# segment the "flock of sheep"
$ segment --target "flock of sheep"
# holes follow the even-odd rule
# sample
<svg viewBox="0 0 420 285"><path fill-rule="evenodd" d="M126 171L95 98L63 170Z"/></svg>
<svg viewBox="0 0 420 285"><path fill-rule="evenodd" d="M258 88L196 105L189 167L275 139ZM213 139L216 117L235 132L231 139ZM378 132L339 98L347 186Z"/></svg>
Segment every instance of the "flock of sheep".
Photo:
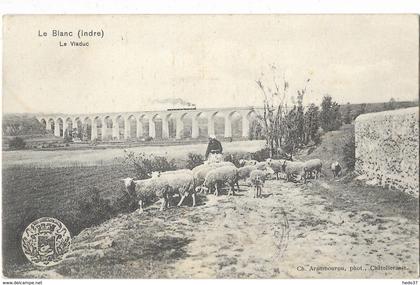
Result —
<svg viewBox="0 0 420 285"><path fill-rule="evenodd" d="M209 161L190 170L186 169L153 173L151 178L142 180L135 180L131 178L122 179L125 186L125 190L139 205L139 211L143 212L145 202L158 198L162 201L160 209L162 211L169 207L170 198L175 195L179 195L180 199L178 206L181 206L186 197L191 196L193 201L193 206L196 206L196 193L214 193L216 196L220 194L223 186L228 186L228 195L235 195L235 186L239 191L239 181L244 180L254 187L254 198L260 198L262 194L262 188L266 180L270 175L275 174L278 180L280 174L288 181L295 181L299 176L299 180L305 183L308 178L319 178L321 174L322 162L320 159L313 159L305 162L295 161L267 159L266 161L260 162L253 160L239 160L240 167L236 167L232 162L227 162ZM341 167L338 162L334 162L330 167L335 177L340 175Z"/></svg>

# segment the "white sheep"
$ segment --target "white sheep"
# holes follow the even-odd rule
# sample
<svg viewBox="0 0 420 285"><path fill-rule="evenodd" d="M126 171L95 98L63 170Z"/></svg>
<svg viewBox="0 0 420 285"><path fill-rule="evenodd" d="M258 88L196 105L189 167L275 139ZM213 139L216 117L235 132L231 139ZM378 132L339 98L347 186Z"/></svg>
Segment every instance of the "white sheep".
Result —
<svg viewBox="0 0 420 285"><path fill-rule="evenodd" d="M263 161L264 162L257 162L255 165L256 169L261 170L267 170L267 163Z"/></svg>
<svg viewBox="0 0 420 285"><path fill-rule="evenodd" d="M228 194L229 196L230 194L234 195L234 186L237 185L238 175L238 169L234 166L225 166L213 169L207 173L205 180L201 188L205 190L211 191L211 190L215 189L214 195L219 196L219 188L226 184L230 187Z"/></svg>
<svg viewBox="0 0 420 285"><path fill-rule="evenodd" d="M274 173L271 168L267 168L267 166L265 162L259 162L255 165L251 165L245 166L238 168L238 181L241 180L245 180L250 177L250 174L255 170L265 171L263 172L266 173L266 177L268 174L272 174ZM238 187L239 189L239 184Z"/></svg>
<svg viewBox="0 0 420 285"><path fill-rule="evenodd" d="M269 157L266 161L267 165L271 168L276 175L276 178L278 181L279 177L279 173L284 171L284 168L286 160L282 159L275 160L270 158Z"/></svg>
<svg viewBox="0 0 420 285"><path fill-rule="evenodd" d="M246 166L245 166L238 168L238 180L247 180L245 179L249 178L250 174L252 171L257 169L255 165L248 165Z"/></svg>
<svg viewBox="0 0 420 285"><path fill-rule="evenodd" d="M255 165L259 162L255 160L249 160L241 159L239 160L239 164L242 168L244 166Z"/></svg>
<svg viewBox="0 0 420 285"><path fill-rule="evenodd" d="M181 206L184 200L187 196L191 195L193 200L193 208L196 204L196 197L194 177L192 171L188 169L183 169L179 170L173 171L168 171L160 173L160 178L165 179L167 183L171 186L170 193L168 194L172 195L178 193L181 198L177 206Z"/></svg>
<svg viewBox="0 0 420 285"><path fill-rule="evenodd" d="M250 181L252 185L253 187L254 185L254 198L260 198L262 195L262 188L264 185L266 179L267 173L266 171L255 169L250 174Z"/></svg>
<svg viewBox="0 0 420 285"><path fill-rule="evenodd" d="M226 166L233 166L234 168L234 164L230 162L222 162L218 163L206 164L200 165L192 169L193 174L196 187L197 186L199 186L203 184L207 173L213 169Z"/></svg>
<svg viewBox="0 0 420 285"><path fill-rule="evenodd" d="M336 161L331 164L331 170L333 173L334 178L339 177L341 174L342 168L338 161Z"/></svg>
<svg viewBox="0 0 420 285"><path fill-rule="evenodd" d="M306 177L305 164L304 162L296 161L285 161L283 165L283 171L286 175L287 182L288 180L289 182L294 175L298 175L300 176L300 180L303 180L305 184L306 182Z"/></svg>
<svg viewBox="0 0 420 285"><path fill-rule="evenodd" d="M173 190L166 180L158 178L153 178L141 180L136 180L129 178L121 179L124 183L127 193L133 198L138 201L139 207L139 211L143 212L144 205L145 201L152 199L155 197L160 198L162 202L160 210L163 211L166 207L168 203L168 198L170 194Z"/></svg>
<svg viewBox="0 0 420 285"><path fill-rule="evenodd" d="M315 179L320 178L320 176L322 168L322 161L319 159L312 159L305 162L304 161L305 167L305 174L307 179L309 174L310 177L312 177L313 172L315 175Z"/></svg>

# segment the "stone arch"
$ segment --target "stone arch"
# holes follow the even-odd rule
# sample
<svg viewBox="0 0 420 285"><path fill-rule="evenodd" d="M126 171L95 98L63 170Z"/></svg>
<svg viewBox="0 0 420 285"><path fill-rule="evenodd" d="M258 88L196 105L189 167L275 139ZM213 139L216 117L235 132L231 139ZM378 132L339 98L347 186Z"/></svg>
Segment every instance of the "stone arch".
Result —
<svg viewBox="0 0 420 285"><path fill-rule="evenodd" d="M177 139L191 138L192 136L192 116L186 112L184 112L178 114L177 123Z"/></svg>
<svg viewBox="0 0 420 285"><path fill-rule="evenodd" d="M55 122L53 118L49 118L47 121L47 127L46 125L47 130L53 131L51 132L54 133L55 126Z"/></svg>
<svg viewBox="0 0 420 285"><path fill-rule="evenodd" d="M138 137L137 133L137 129L138 121L136 117L132 114L128 114L124 123L124 138L127 139L134 138Z"/></svg>
<svg viewBox="0 0 420 285"><path fill-rule="evenodd" d="M83 123L80 117L75 117L73 123L72 137L75 138L82 140L83 140Z"/></svg>
<svg viewBox="0 0 420 285"><path fill-rule="evenodd" d="M45 130L47 127L47 120L44 118L40 118L39 121L40 123L43 127Z"/></svg>
<svg viewBox="0 0 420 285"><path fill-rule="evenodd" d="M230 112L229 112L226 117L225 124L225 137L237 138L241 138L244 136L243 123L243 114L235 110Z"/></svg>
<svg viewBox="0 0 420 285"><path fill-rule="evenodd" d="M201 138L207 138L209 135L209 119L207 114L203 112L199 112L195 114L195 118L197 122L198 130L198 137Z"/></svg>
<svg viewBox="0 0 420 285"><path fill-rule="evenodd" d="M224 137L225 137L225 131L226 125L225 127L226 116L225 114L219 111L215 111L215 112L210 113L210 120L214 127L213 132L209 131L209 135L214 135L219 138Z"/></svg>
<svg viewBox="0 0 420 285"><path fill-rule="evenodd" d="M56 120L56 127L55 125L56 129L54 131L54 135L56 136L63 137L64 133L64 120L60 117L59 116Z"/></svg>
<svg viewBox="0 0 420 285"><path fill-rule="evenodd" d="M177 118L174 113L168 113L164 115L163 126L162 124L163 137L166 138L173 139L177 137L177 130L179 122L177 119ZM166 133L168 135L165 135L165 131ZM166 131L165 130L166 127Z"/></svg>
<svg viewBox="0 0 420 285"><path fill-rule="evenodd" d="M137 134L138 138L139 137L145 138L150 137L150 129L149 118L147 115L143 114L139 116L138 120L139 126L141 126L141 128L139 127Z"/></svg>
<svg viewBox="0 0 420 285"><path fill-rule="evenodd" d="M249 118L247 119L256 118L258 116L257 112L255 110L251 109L252 110L248 110L244 112L243 112L242 116L243 114L243 117Z"/></svg>
<svg viewBox="0 0 420 285"><path fill-rule="evenodd" d="M89 117L85 117L83 121L83 139L84 141L88 141L92 140L92 132L93 122L91 118Z"/></svg>
<svg viewBox="0 0 420 285"><path fill-rule="evenodd" d="M102 129L103 123L102 119L98 116L96 116L92 118L92 127L91 140L93 140L97 139L102 138Z"/></svg>
<svg viewBox="0 0 420 285"><path fill-rule="evenodd" d="M157 139L162 139L163 135L162 129L163 121L163 117L159 114L155 114L153 115L152 116L152 120L149 121L149 135L154 138ZM154 137L153 134L153 126L154 128ZM151 133L150 131L151 129Z"/></svg>
<svg viewBox="0 0 420 285"><path fill-rule="evenodd" d="M103 141L106 140L108 140L112 138L112 132L114 123L112 117L108 115L104 117L103 116L102 125L102 129L101 136Z"/></svg>
<svg viewBox="0 0 420 285"><path fill-rule="evenodd" d="M262 122L260 118L258 118L258 113L254 110L249 110L251 111L246 112L244 117L246 121L244 122L243 127L243 131L248 131L248 132L247 136L243 136L246 137L251 140L258 139L263 139L262 126L263 128ZM244 124L247 123L247 126Z"/></svg>
<svg viewBox="0 0 420 285"><path fill-rule="evenodd" d="M114 119L114 122L112 130L112 138L115 139L119 140L123 138L124 138L125 125L125 121L123 115L116 115Z"/></svg>
<svg viewBox="0 0 420 285"><path fill-rule="evenodd" d="M110 116L105 116L103 119L103 120L106 124L106 127L109 129L113 128L114 122L113 118Z"/></svg>
<svg viewBox="0 0 420 285"><path fill-rule="evenodd" d="M73 121L71 117L67 117L64 122L64 131L65 129L64 136L66 136L71 137L72 135L73 125Z"/></svg>

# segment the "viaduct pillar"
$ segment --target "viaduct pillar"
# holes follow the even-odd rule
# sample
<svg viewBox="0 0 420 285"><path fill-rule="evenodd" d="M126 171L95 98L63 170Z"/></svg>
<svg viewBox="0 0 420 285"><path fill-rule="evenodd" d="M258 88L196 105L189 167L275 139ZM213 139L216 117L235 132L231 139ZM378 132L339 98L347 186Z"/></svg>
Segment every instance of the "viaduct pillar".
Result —
<svg viewBox="0 0 420 285"><path fill-rule="evenodd" d="M152 117L151 119L150 117L149 122L149 136L153 138L157 137L156 136L155 123Z"/></svg>
<svg viewBox="0 0 420 285"><path fill-rule="evenodd" d="M115 118L113 119L112 132L112 138L115 139L113 138L119 139L119 124L117 118Z"/></svg>
<svg viewBox="0 0 420 285"><path fill-rule="evenodd" d="M60 127L59 120L57 119L54 124L54 135L58 137L60 137Z"/></svg>
<svg viewBox="0 0 420 285"><path fill-rule="evenodd" d="M104 118L102 124L102 140L104 141L106 139L107 135L107 123L106 118Z"/></svg>
<svg viewBox="0 0 420 285"><path fill-rule="evenodd" d="M214 116L209 115L211 116L208 117L208 134L209 136L213 136L215 135L215 131L214 126L215 125Z"/></svg>
<svg viewBox="0 0 420 285"><path fill-rule="evenodd" d="M176 139L182 139L183 134L183 130L184 126L181 116L177 117L176 126Z"/></svg>
<svg viewBox="0 0 420 285"><path fill-rule="evenodd" d="M91 135L91 140L94 140L98 138L97 125L97 123L95 119L92 119Z"/></svg>
<svg viewBox="0 0 420 285"><path fill-rule="evenodd" d="M231 119L229 115L228 114L225 118L225 131L224 136L225 138L232 137L231 123Z"/></svg>
<svg viewBox="0 0 420 285"><path fill-rule="evenodd" d="M68 129L68 125L67 121L63 121L63 137L65 137L66 132Z"/></svg>
<svg viewBox="0 0 420 285"><path fill-rule="evenodd" d="M143 124L141 118L137 119L137 133L136 131L137 138L143 137Z"/></svg>
<svg viewBox="0 0 420 285"><path fill-rule="evenodd" d="M163 115L162 118L162 139L166 139L169 138L169 129L168 120L167 116Z"/></svg>
<svg viewBox="0 0 420 285"><path fill-rule="evenodd" d="M198 138L199 134L198 118L195 116L193 116L192 119L192 133L191 137L194 138Z"/></svg>
<svg viewBox="0 0 420 285"><path fill-rule="evenodd" d="M124 121L124 137L125 139L129 139L131 136L131 125L129 117L128 119L127 117Z"/></svg>

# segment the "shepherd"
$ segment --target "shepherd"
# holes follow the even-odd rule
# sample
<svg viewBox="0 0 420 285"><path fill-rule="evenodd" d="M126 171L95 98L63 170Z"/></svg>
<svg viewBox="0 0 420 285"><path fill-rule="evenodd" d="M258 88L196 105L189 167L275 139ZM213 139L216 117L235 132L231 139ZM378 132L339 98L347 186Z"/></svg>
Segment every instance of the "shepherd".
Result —
<svg viewBox="0 0 420 285"><path fill-rule="evenodd" d="M216 138L214 135L210 135L212 136L209 136L209 141L205 155L205 159L207 160L210 154L222 154L223 150L221 143Z"/></svg>

